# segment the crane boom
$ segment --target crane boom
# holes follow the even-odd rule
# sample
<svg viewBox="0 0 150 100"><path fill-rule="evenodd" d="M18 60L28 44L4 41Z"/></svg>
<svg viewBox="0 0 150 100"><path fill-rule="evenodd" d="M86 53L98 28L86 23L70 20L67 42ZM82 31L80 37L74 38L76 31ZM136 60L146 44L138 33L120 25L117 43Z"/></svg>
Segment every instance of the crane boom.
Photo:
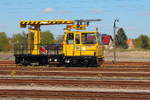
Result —
<svg viewBox="0 0 150 100"><path fill-rule="evenodd" d="M26 28L27 25L35 26L48 25L64 24L74 24L77 23L75 24L80 25L85 24L83 25L88 24L89 24L89 22L97 21L101 21L101 19L90 19L84 20L86 19L74 20L65 20L61 19L63 20L34 20L36 21L26 20L20 21L20 27L22 28Z"/></svg>
<svg viewBox="0 0 150 100"><path fill-rule="evenodd" d="M43 20L39 21L38 20L36 21L32 21L28 20L30 21L25 20L24 21L20 21L20 26L21 28L25 28L28 26L26 25L35 26L47 25L51 25L62 24L73 24L76 22L73 20L45 20L41 21Z"/></svg>

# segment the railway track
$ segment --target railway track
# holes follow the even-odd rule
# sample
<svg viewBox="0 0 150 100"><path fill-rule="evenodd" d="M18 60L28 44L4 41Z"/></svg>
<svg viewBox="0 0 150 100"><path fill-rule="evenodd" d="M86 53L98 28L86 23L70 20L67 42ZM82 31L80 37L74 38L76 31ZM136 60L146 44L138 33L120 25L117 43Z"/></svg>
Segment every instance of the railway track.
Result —
<svg viewBox="0 0 150 100"><path fill-rule="evenodd" d="M91 77L95 78L93 77L101 78L108 77L117 78L121 77L132 78L138 77L139 78L149 78L150 76L150 72L93 72L95 71L91 72L82 72L84 71L80 72L81 71L77 72L79 71L74 72L70 71L66 72L60 71L44 72L45 71L0 71L0 75L8 75L17 76L15 75L24 76L24 75L28 76L26 75L31 76L47 76L51 77L49 76L61 77L59 76L64 77Z"/></svg>
<svg viewBox="0 0 150 100"><path fill-rule="evenodd" d="M149 100L150 98L150 93L138 92L115 92L107 91L101 92L85 91L56 91L40 90L7 90L3 89L2 91L1 89L0 96L7 97L21 97L38 98L51 98L64 99L62 100L67 99L84 99L89 100L93 99L94 100L96 99L101 100L105 99L105 100L109 99L107 100Z"/></svg>
<svg viewBox="0 0 150 100"><path fill-rule="evenodd" d="M0 70L3 71L34 71L39 72L37 71L41 72L39 71L43 72L41 71L46 72L59 72L57 71L62 72L60 71L67 72L71 72L69 71L74 72L150 72L150 67L142 68L121 68L123 67L119 68L105 68L107 67L99 68L77 68L69 67L71 68L57 67L20 67L16 66L18 67L0 67Z"/></svg>
<svg viewBox="0 0 150 100"><path fill-rule="evenodd" d="M0 67L0 75L11 75L16 76L18 75L23 76L27 75L32 76L50 76L61 77L59 76L66 77L90 77L103 78L107 77L118 78L123 78L121 77L128 78L149 78L150 76L150 67L138 68L120 68L108 68L104 67L102 68L78 68L68 67L70 68L62 67L24 67L18 66L16 67Z"/></svg>
<svg viewBox="0 0 150 100"><path fill-rule="evenodd" d="M30 84L35 85L46 85L59 86L57 85L62 86L85 86L83 87L89 86L93 86L100 87L105 86L109 87L113 86L118 87L129 87L127 88L132 87L132 88L135 87L137 88L141 87L150 88L150 81L137 81L121 80L78 80L64 79L66 80L62 79L54 79L48 80L40 79L42 80L37 79L39 80L35 79L0 79L0 85L32 85Z"/></svg>
<svg viewBox="0 0 150 100"><path fill-rule="evenodd" d="M15 64L15 61L9 60L2 60L1 59L0 64Z"/></svg>

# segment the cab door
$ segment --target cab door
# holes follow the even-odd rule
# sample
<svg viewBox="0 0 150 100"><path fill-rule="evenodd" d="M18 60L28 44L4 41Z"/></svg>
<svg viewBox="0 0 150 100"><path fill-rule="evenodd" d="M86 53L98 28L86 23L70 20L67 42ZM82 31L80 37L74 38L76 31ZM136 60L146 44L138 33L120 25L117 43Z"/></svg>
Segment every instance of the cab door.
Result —
<svg viewBox="0 0 150 100"><path fill-rule="evenodd" d="M74 34L72 33L67 33L66 35L66 39L64 43L64 55L67 56L73 56L74 54Z"/></svg>
<svg viewBox="0 0 150 100"><path fill-rule="evenodd" d="M75 34L75 39L74 52L74 56L81 56L81 32L80 34L79 32Z"/></svg>

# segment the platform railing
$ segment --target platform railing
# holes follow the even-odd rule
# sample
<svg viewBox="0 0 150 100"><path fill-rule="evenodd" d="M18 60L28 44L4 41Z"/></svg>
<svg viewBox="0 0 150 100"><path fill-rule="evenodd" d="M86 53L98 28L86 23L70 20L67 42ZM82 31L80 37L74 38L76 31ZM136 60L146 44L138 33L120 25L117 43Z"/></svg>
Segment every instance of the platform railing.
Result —
<svg viewBox="0 0 150 100"><path fill-rule="evenodd" d="M32 51L35 50L34 47L35 45L39 45L37 46L40 48L36 49L38 51L39 49L40 53L40 54L51 55L61 54L63 49L63 46L60 44L32 44L29 49L27 44L17 44L13 47L15 47L14 50L14 54L23 54L21 55L26 54L32 54Z"/></svg>

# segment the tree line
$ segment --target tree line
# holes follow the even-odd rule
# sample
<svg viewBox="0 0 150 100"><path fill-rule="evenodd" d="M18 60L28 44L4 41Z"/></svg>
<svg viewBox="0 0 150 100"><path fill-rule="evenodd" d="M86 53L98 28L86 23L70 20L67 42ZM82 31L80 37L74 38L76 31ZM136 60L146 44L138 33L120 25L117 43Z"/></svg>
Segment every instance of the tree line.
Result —
<svg viewBox="0 0 150 100"><path fill-rule="evenodd" d="M28 38L28 34L24 32L20 33L16 33L11 36L13 37L8 37L6 33L4 32L0 32L0 52L3 51L13 51L17 43L18 44L27 44ZM56 42L58 42L54 39L54 35L49 31L43 31L45 32L41 32L41 34L40 38L41 44L50 44ZM32 37L33 39L33 34Z"/></svg>
<svg viewBox="0 0 150 100"><path fill-rule="evenodd" d="M20 33L16 33L11 36L13 37L8 37L6 33L4 32L0 32L0 52L3 51L13 51L15 47L14 46L19 43L20 44L27 44L27 40L28 36L27 33L24 32ZM115 44L117 48L119 48L128 49L128 45L127 42L128 38L123 28L119 28L116 34L115 39ZM41 32L41 34L40 38L41 44L45 44L58 43L62 42L62 36L58 37L55 40L53 33L52 33L49 31L45 31ZM137 48L150 49L150 37L148 37L148 36L143 34L138 37L134 39L133 39L135 43L135 47Z"/></svg>
<svg viewBox="0 0 150 100"><path fill-rule="evenodd" d="M115 37L115 43L116 47L126 49L128 49L128 46L127 42L128 38L126 34L125 33L125 32L123 28L119 28ZM140 36L134 39L133 40L135 47L135 48L150 49L150 37L146 35L142 34Z"/></svg>

